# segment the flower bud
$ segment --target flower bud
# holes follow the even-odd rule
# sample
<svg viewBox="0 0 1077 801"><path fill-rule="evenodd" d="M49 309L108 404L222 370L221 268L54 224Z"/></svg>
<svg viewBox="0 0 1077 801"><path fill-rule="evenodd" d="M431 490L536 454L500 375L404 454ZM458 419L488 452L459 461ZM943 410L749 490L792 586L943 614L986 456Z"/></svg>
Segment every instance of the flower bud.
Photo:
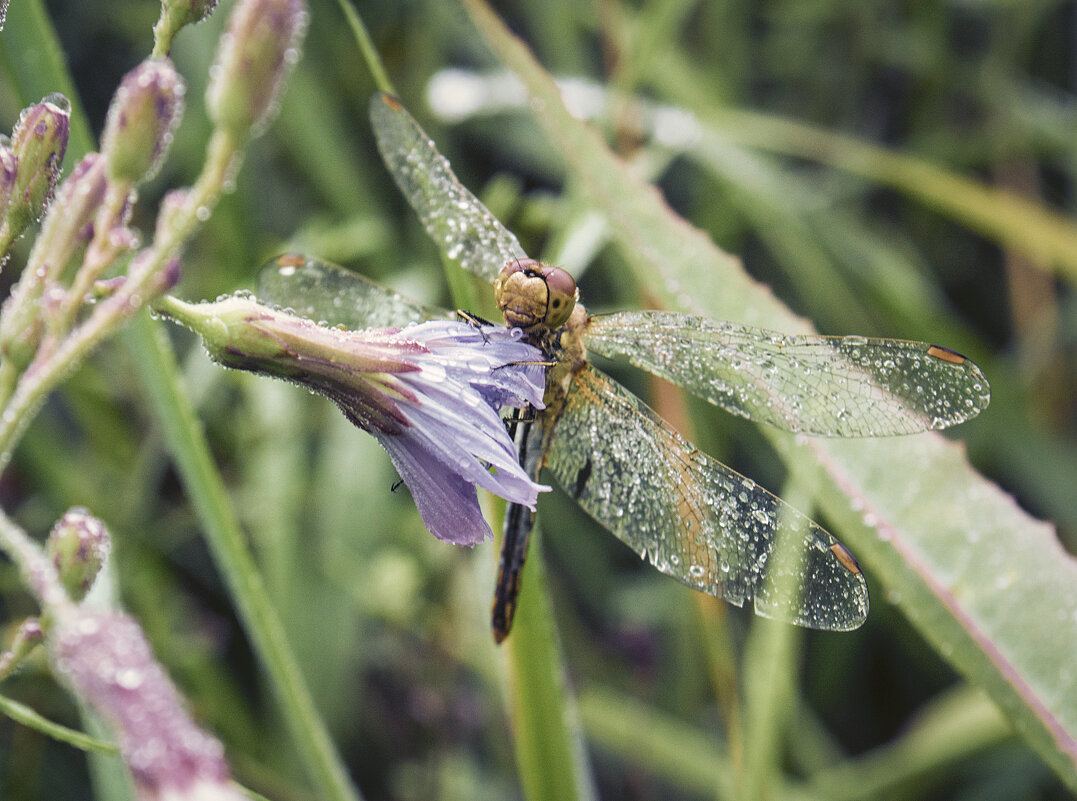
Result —
<svg viewBox="0 0 1077 801"><path fill-rule="evenodd" d="M206 99L209 116L216 126L239 138L258 133L276 109L284 79L298 57L298 49L306 24L306 14L303 0L240 0L230 16L227 30L222 37L210 78Z"/></svg>
<svg viewBox="0 0 1077 801"><path fill-rule="evenodd" d="M10 201L7 208L4 225L15 237L43 213L56 187L69 136L70 104L63 95L55 93L23 111L12 133L11 148L17 160L17 173Z"/></svg>
<svg viewBox="0 0 1077 801"><path fill-rule="evenodd" d="M168 59L147 59L124 77L111 102L102 136L101 152L108 161L110 178L133 185L151 178L160 167L182 115L185 83Z"/></svg>
<svg viewBox="0 0 1077 801"><path fill-rule="evenodd" d="M21 368L25 367L34 355L42 330L39 301L47 283L62 275L64 268L93 236L95 216L105 196L108 185L105 160L98 154L92 153L84 157L60 186L29 257L27 268L4 305L0 318L0 353Z"/></svg>
<svg viewBox="0 0 1077 801"><path fill-rule="evenodd" d="M83 508L76 507L69 510L53 527L46 544L46 552L56 568L61 582L71 599L79 602L89 590L108 557L110 549L110 537L103 523Z"/></svg>
<svg viewBox="0 0 1077 801"><path fill-rule="evenodd" d="M104 157L97 153L90 153L83 158L61 185L43 225L29 260L29 264L44 267L49 275L59 276L77 250L93 238L95 218L108 190L107 167Z"/></svg>
<svg viewBox="0 0 1077 801"><path fill-rule="evenodd" d="M18 160L10 146L4 142L0 142L0 221L4 218L7 209L14 193L17 173Z"/></svg>
<svg viewBox="0 0 1077 801"><path fill-rule="evenodd" d="M231 784L221 742L197 727L187 712L177 690L154 656L142 630L136 621L123 613L68 607L57 611L55 624L49 638L52 658L57 670L77 696L113 728L122 758L131 771L139 798L155 801L190 799L217 799L221 801L241 801L242 796Z"/></svg>

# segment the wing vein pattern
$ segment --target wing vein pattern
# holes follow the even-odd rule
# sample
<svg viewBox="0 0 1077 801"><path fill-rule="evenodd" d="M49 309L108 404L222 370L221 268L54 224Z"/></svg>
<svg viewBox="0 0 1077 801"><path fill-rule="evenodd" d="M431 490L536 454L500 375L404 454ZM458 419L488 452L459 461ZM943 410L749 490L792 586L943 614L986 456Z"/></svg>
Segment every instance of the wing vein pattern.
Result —
<svg viewBox="0 0 1077 801"><path fill-rule="evenodd" d="M595 519L662 572L689 586L738 605L753 599L757 613L815 628L845 630L857 627L866 618L868 602L864 577L844 565L832 549L844 549L828 532L768 491L693 447L636 397L596 369L586 366L575 378L555 421L545 463L557 482ZM773 558L776 550L788 555L787 542L800 543L795 560Z"/></svg>
<svg viewBox="0 0 1077 801"><path fill-rule="evenodd" d="M447 159L439 153L432 141L399 102L387 95L375 95L370 102L370 116L378 147L384 161L397 184L416 212L430 237L447 256L478 276L492 282L505 264L514 259L528 258L517 239L455 176Z"/></svg>
<svg viewBox="0 0 1077 801"><path fill-rule="evenodd" d="M445 310L423 304L358 274L316 259L289 254L265 264L259 276L257 294L262 301L280 306L308 319L353 330L371 328L404 327L410 324L435 319L450 319L454 316Z"/></svg>
<svg viewBox="0 0 1077 801"><path fill-rule="evenodd" d="M945 428L973 417L986 407L991 396L987 379L971 360L926 343L874 338L792 335L690 315L658 311L632 311L591 317L584 340L589 350L611 358L627 357L631 363L669 380L729 412L787 430L823 436L856 437L900 435Z"/></svg>

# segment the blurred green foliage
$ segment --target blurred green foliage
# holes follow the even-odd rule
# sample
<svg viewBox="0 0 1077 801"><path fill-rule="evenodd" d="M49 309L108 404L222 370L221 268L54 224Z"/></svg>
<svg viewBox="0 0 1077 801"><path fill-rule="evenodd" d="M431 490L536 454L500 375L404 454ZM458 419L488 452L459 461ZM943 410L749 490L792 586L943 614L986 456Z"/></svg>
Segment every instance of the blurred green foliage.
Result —
<svg viewBox="0 0 1077 801"><path fill-rule="evenodd" d="M772 681L789 682L773 738L771 798L1065 798L1063 785L975 691L969 690L875 587L869 623L853 634L794 633L792 643L766 646L764 627L747 612L717 608L644 566L561 496L541 502L545 553L568 675L577 694L600 798L736 798L739 769L758 758L740 735L754 707L736 701L768 653L781 660ZM425 532L383 453L324 401L284 385L217 370L189 338L173 331L197 411L316 699L361 790L370 799L519 798L498 654L485 628L495 555L490 545L466 552L436 542ZM564 2L500 2L497 9L549 70L667 103L724 112L750 110L854 137L933 163L1068 214L1073 203L1077 6L1072 2L921 2ZM651 172L670 203L822 331L941 341L976 359L993 382L989 412L952 434L967 443L971 462L1037 516L1054 522L1071 551L1077 544L1076 317L1072 277L969 229L910 194L823 163L742 132L740 173L641 147L626 118L601 121L613 147ZM238 779L272 798L307 798L299 768L124 350L116 344L101 349L42 410L0 483L0 501L29 531L44 532L70 505L85 504L114 534L118 589L201 719L225 740ZM306 251L348 265L425 301L448 303L437 256L376 156L365 115L372 82L336 4L313 0L306 48L275 123L250 151L235 186L186 253L179 296L198 300L252 285L259 266L285 249ZM431 77L444 67L497 68L455 2L363 2L358 8L399 92L468 186L486 199L531 253L556 252L587 211L547 144L523 115L496 115L443 124L423 104ZM47 6L95 138L115 85L152 48L153 2L52 3ZM0 717L0 796L7 799L92 798L83 756ZM143 209L196 174L208 126L202 103L205 75L226 8L179 35L171 57L189 82L187 114L163 171L141 191ZM782 464L752 425L692 405L694 437L707 451L776 490L784 480ZM8 680L0 690L50 718L77 726L77 712L39 664ZM591 309L635 306L615 250L599 247L580 283ZM4 44L24 0L12 0L8 29L0 34L0 128L9 127L28 98ZM0 564L0 618L11 627L33 610L8 564ZM646 397L638 375L617 375ZM727 118L729 141L738 141L736 115Z"/></svg>

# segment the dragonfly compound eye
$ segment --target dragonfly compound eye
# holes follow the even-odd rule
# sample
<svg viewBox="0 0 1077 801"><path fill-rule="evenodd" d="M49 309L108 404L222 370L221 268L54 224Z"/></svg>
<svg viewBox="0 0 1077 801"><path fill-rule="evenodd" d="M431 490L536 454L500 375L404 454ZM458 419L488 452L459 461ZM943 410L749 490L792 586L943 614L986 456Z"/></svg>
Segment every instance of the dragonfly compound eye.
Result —
<svg viewBox="0 0 1077 801"><path fill-rule="evenodd" d="M568 320L578 298L578 290L572 276L563 269L542 264L541 272L548 291L548 304L544 322L553 329L562 325Z"/></svg>

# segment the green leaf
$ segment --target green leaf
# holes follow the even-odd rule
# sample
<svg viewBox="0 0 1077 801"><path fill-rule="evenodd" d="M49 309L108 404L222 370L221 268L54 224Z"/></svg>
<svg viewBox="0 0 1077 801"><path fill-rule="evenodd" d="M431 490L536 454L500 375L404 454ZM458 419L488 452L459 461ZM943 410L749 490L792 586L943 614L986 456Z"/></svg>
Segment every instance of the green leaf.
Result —
<svg viewBox="0 0 1077 801"><path fill-rule="evenodd" d="M539 532L536 527L531 536L530 549L533 555L524 574L513 631L501 646L507 653L509 699L521 785L528 801L586 801L593 797L592 782L579 735L575 703L566 690L563 662L555 630L543 560L538 557Z"/></svg>
<svg viewBox="0 0 1077 801"><path fill-rule="evenodd" d="M42 716L31 708L13 699L0 695L0 713L19 723L56 740L85 751L95 751L103 754L116 755L118 751L117 745L56 723Z"/></svg>
<svg viewBox="0 0 1077 801"><path fill-rule="evenodd" d="M880 440L797 439L768 429L765 433L789 462L801 463L817 484L816 497L842 537L928 641L969 680L985 689L1039 754L1071 788L1077 788L1077 673L1071 665L1077 650L1077 564L1062 549L1049 525L1036 521L1019 509L1012 499L972 469L962 448L935 434ZM636 281L670 308L793 332L811 329L744 272L739 260L721 251L706 235L673 213L655 189L639 180L608 148L598 135L568 113L553 82L528 51L479 0L464 2L485 39L525 84L536 121L610 225L610 231Z"/></svg>
<svg viewBox="0 0 1077 801"><path fill-rule="evenodd" d="M65 163L69 165L75 164L87 153L95 149L92 133L64 58L63 51L42 0L23 0L9 6L5 29L0 37L0 73L6 74L9 84L18 88L20 106L25 106L40 99L51 92L61 92L71 103L70 131Z"/></svg>
<svg viewBox="0 0 1077 801"><path fill-rule="evenodd" d="M1033 265L1051 267L1072 282L1077 280L1077 229L1070 218L1009 191L993 188L915 156L894 152L855 139L782 118L743 110L729 110L707 115L707 123L744 145L817 161L894 188L1008 248L1027 256Z"/></svg>
<svg viewBox="0 0 1077 801"><path fill-rule="evenodd" d="M140 313L124 333L137 370L205 532L206 540L219 568L232 593L246 632L268 675L300 757L321 796L339 801L362 801L358 789L353 786L314 704L309 690L243 534L220 475L214 465L207 440L184 391L173 352L160 324Z"/></svg>

